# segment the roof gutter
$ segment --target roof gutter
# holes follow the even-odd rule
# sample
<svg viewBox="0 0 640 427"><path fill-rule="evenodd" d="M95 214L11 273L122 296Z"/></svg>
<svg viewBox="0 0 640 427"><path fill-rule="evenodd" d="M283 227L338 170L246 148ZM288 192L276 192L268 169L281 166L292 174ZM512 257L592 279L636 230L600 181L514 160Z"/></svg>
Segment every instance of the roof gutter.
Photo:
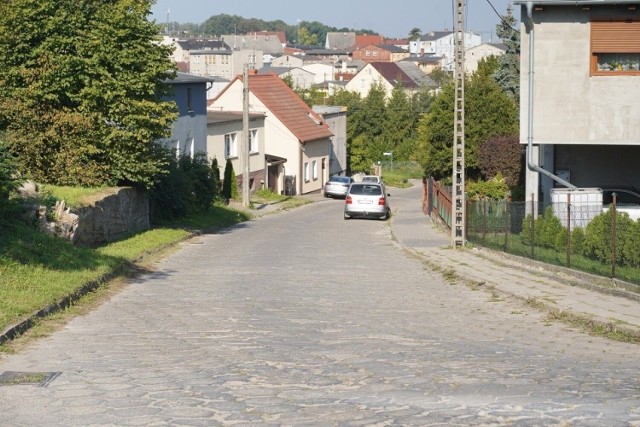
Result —
<svg viewBox="0 0 640 427"><path fill-rule="evenodd" d="M528 119L527 142L527 148L526 152L527 164L528 169L543 174L558 183L573 190L578 190L576 186L533 163L532 161L533 145L533 120L534 68L534 24L532 15L534 2L527 0L526 5L527 18L523 21L529 34L529 49L528 84Z"/></svg>

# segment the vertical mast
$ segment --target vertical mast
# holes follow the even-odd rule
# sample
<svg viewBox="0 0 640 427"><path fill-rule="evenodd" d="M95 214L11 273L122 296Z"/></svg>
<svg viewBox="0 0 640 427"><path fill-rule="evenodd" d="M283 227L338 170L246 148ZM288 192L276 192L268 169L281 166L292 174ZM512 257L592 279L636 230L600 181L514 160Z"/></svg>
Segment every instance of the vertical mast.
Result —
<svg viewBox="0 0 640 427"><path fill-rule="evenodd" d="M461 248L465 246L466 230L465 171L465 149L464 86L465 72L464 68L465 30L465 0L453 0L455 5L455 25L454 42L455 72L454 79L455 83L454 124L453 159L452 190L452 208L451 239L453 248Z"/></svg>
<svg viewBox="0 0 640 427"><path fill-rule="evenodd" d="M250 183L249 170L250 145L249 122L249 65L245 63L243 73L243 137L241 142L242 164L243 169L242 190L242 204L246 209L250 204L250 199L249 195L250 191L249 187Z"/></svg>

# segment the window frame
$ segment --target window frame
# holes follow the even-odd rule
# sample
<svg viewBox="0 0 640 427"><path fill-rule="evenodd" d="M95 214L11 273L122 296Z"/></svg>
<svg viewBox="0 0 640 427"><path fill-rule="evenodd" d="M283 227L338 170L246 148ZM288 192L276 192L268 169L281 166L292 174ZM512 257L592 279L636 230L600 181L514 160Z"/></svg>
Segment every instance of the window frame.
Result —
<svg viewBox="0 0 640 427"><path fill-rule="evenodd" d="M237 133L229 133L224 135L224 153L225 159L232 159L238 157Z"/></svg>
<svg viewBox="0 0 640 427"><path fill-rule="evenodd" d="M602 70L598 69L599 55L615 54L628 55L637 55L640 64L640 20L634 19L621 19L592 19L590 25L590 76L640 76L640 68L637 70Z"/></svg>
<svg viewBox="0 0 640 427"><path fill-rule="evenodd" d="M258 129L250 129L249 132L249 150L250 154L254 154L259 153L259 146Z"/></svg>

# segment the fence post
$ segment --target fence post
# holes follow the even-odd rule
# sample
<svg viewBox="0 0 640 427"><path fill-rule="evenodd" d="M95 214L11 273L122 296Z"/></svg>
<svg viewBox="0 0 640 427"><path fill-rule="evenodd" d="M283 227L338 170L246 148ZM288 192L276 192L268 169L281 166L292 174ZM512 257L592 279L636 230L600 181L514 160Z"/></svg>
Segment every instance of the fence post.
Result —
<svg viewBox="0 0 640 427"><path fill-rule="evenodd" d="M483 197L479 200L480 204L480 208L482 209L482 241L483 245L486 245L487 222L487 199Z"/></svg>
<svg viewBox="0 0 640 427"><path fill-rule="evenodd" d="M567 192L567 243L566 241L567 247L566 255L567 259L567 267L570 268L571 266L571 194Z"/></svg>
<svg viewBox="0 0 640 427"><path fill-rule="evenodd" d="M612 252L611 256L612 268L612 278L615 278L616 256L616 221L617 211L616 207L617 203L617 196L614 191L612 194Z"/></svg>
<svg viewBox="0 0 640 427"><path fill-rule="evenodd" d="M509 236L511 221L511 201L506 201L505 223L505 240L504 251L508 253L508 246Z"/></svg>
<svg viewBox="0 0 640 427"><path fill-rule="evenodd" d="M531 258L533 259L535 258L534 251L535 228L535 215L534 211L535 207L534 193L531 193L531 240Z"/></svg>

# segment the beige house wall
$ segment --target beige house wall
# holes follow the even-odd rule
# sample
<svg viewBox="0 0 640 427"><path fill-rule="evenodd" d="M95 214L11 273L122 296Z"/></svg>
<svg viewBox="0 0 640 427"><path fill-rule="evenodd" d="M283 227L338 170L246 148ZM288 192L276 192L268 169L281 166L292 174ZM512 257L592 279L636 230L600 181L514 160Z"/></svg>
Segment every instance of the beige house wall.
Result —
<svg viewBox="0 0 640 427"><path fill-rule="evenodd" d="M590 23L593 18L602 19L619 18L633 12L623 5L608 4L584 8L575 5L547 7L533 12L534 27L533 31L534 49L532 134L533 152L531 162L555 174L569 174L569 182L579 186L598 186L622 179L616 184L631 184L630 172L621 170L629 164L615 160L625 153L622 146L640 145L640 102L640 87L637 76L590 76ZM529 124L529 59L530 41L529 34L521 23L520 138L521 144L527 144ZM540 195L542 201L548 204L550 189L557 185L552 179L527 169L526 174L526 194ZM591 153L589 147L599 147L598 152ZM523 5L520 16L526 17L526 10ZM564 149L560 145L571 145L571 149Z"/></svg>
<svg viewBox="0 0 640 427"><path fill-rule="evenodd" d="M208 125L207 148L207 155L210 161L215 157L218 161L218 165L223 172L226 160L224 151L225 145L225 134L237 133L238 149L238 156L231 158L232 163L236 176L242 175L243 171L243 166L241 163L242 150L244 142L246 141L243 130L243 123L239 121L225 123ZM264 170L265 166L265 157L264 142L265 138L264 129L264 119L258 120L251 120L249 126L249 130L257 130L258 138L258 151L250 153L249 174Z"/></svg>
<svg viewBox="0 0 640 427"><path fill-rule="evenodd" d="M477 71L479 62L486 58L493 56L499 56L504 55L505 51L495 46L485 43L470 49L465 52L465 70L469 75Z"/></svg>
<svg viewBox="0 0 640 427"><path fill-rule="evenodd" d="M251 112L266 113L264 125L264 150L266 154L273 155L287 159L283 165L284 169L284 175L296 176L296 194L302 194L320 189L324 181L318 180L305 183L303 177L303 163L305 159L310 161L316 159L320 165L323 157L328 166L328 157L330 142L329 138L308 143L304 147L299 141L283 123L275 117L257 97L251 94L250 100ZM209 108L213 110L219 110L221 106L226 111L242 111L242 82L237 80L217 99L214 105Z"/></svg>
<svg viewBox="0 0 640 427"><path fill-rule="evenodd" d="M577 7L554 8L553 20L547 21L549 11L538 12L539 19L545 22L534 26L534 84L533 135L535 143L548 144L640 144L640 102L640 87L637 76L590 76L590 12ZM521 133L520 138L523 143L527 142L529 55L529 37L523 31L521 54Z"/></svg>

